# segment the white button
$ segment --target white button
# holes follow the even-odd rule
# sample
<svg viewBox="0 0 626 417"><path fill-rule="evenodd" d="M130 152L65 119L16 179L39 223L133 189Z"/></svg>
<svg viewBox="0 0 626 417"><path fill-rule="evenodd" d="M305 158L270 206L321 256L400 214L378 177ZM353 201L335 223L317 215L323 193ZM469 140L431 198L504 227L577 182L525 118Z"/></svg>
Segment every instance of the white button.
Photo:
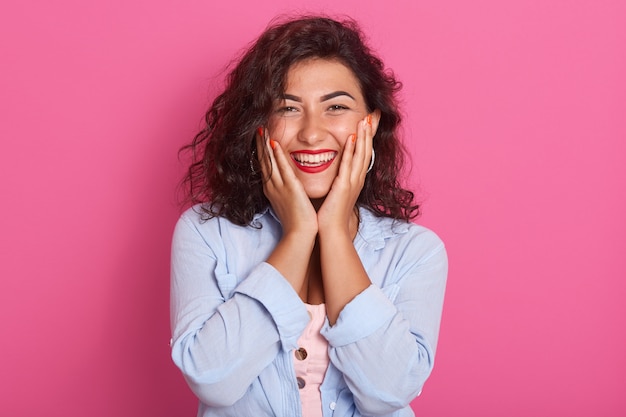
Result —
<svg viewBox="0 0 626 417"><path fill-rule="evenodd" d="M329 405L329 407L331 410L335 410L336 404L336 402L331 402Z"/></svg>

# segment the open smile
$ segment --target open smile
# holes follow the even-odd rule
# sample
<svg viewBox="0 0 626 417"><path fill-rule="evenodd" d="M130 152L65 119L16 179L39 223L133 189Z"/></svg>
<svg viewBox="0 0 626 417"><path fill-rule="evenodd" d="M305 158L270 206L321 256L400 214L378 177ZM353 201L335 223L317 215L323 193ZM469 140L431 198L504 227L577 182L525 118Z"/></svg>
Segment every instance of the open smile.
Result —
<svg viewBox="0 0 626 417"><path fill-rule="evenodd" d="M321 150L317 151L299 151L291 153L292 160L295 162L296 167L305 172L310 173L315 173L323 171L329 167L337 156L337 152L328 150Z"/></svg>

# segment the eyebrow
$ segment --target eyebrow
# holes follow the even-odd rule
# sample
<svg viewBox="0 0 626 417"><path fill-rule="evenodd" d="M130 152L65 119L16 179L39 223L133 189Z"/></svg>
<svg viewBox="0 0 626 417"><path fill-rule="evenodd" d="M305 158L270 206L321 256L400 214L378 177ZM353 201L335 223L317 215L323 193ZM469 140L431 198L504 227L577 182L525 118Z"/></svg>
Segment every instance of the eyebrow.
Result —
<svg viewBox="0 0 626 417"><path fill-rule="evenodd" d="M323 102L339 96L346 96L356 101L354 97L350 94L344 91L336 91L328 94L324 95L320 98L320 102ZM302 102L301 98L297 96L289 94L283 94L283 98L287 100L292 100L298 102Z"/></svg>

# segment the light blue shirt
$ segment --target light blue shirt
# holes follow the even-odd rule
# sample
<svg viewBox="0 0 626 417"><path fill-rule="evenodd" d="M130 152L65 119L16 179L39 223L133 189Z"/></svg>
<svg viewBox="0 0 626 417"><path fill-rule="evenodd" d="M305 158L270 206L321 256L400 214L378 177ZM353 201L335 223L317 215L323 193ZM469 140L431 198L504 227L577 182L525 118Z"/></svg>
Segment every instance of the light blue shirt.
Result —
<svg viewBox="0 0 626 417"><path fill-rule="evenodd" d="M172 357L199 400L198 416L260 417L265 416L296 417L302 414L293 361L297 341L310 319L305 306L293 288L279 272L265 261L278 243L282 232L281 225L271 209L256 215L254 221L260 228L238 226L223 218L213 218L202 222L197 207L186 211L178 221L173 236L171 274ZM326 321L320 333L328 340L330 364L320 389L323 417L372 416L414 416L409 404L419 394L433 367L447 275L447 257L443 243L433 232L421 226L374 216L368 209L360 208L360 227L353 242L372 284L345 306L333 327Z"/></svg>

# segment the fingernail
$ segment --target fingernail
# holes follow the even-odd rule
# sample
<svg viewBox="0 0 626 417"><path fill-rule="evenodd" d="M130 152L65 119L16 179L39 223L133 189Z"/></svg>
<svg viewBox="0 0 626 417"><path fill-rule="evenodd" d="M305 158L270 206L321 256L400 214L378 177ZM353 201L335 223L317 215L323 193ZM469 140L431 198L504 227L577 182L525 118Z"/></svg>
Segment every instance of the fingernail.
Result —
<svg viewBox="0 0 626 417"><path fill-rule="evenodd" d="M270 138L270 145L272 149L275 149L277 144L278 143L274 140L271 140Z"/></svg>
<svg viewBox="0 0 626 417"><path fill-rule="evenodd" d="M264 134L264 131L262 126L258 128L257 131L260 137L263 138Z"/></svg>
<svg viewBox="0 0 626 417"><path fill-rule="evenodd" d="M356 140L356 134L351 134L350 137L351 142L354 143Z"/></svg>
<svg viewBox="0 0 626 417"><path fill-rule="evenodd" d="M367 116L367 123L371 128L372 124L372 116L373 115L369 114Z"/></svg>

